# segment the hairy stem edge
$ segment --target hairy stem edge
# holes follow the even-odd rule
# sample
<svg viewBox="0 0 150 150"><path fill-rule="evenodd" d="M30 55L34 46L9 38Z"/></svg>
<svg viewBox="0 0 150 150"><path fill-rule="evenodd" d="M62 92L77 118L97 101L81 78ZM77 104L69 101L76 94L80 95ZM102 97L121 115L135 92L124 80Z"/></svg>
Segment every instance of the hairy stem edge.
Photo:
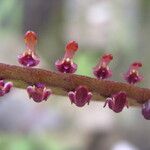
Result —
<svg viewBox="0 0 150 150"><path fill-rule="evenodd" d="M137 106L145 102L150 99L150 89L146 88L142 88L132 85L125 83L118 82L107 80L100 80L93 78L79 75L73 74L58 73L37 68L22 67L13 65L11 65L0 63L0 78L6 79L7 80L11 80L14 84L15 87L21 88L25 88L29 85L33 85L33 84L41 82L46 84L46 86L50 87L55 95L60 95L65 96L69 91L73 90L78 86L83 85L87 86L89 90L93 93L93 100L102 101L104 101L106 97L110 96L115 93L120 91L124 91L127 93L129 105Z"/></svg>

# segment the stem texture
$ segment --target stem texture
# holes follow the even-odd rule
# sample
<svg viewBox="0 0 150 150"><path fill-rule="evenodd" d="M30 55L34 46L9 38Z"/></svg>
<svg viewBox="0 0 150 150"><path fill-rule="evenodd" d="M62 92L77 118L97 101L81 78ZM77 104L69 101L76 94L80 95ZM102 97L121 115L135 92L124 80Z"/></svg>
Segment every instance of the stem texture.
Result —
<svg viewBox="0 0 150 150"><path fill-rule="evenodd" d="M80 85L84 85L88 87L89 91L93 92L93 100L101 101L105 101L105 98L112 95L113 94L120 91L124 91L127 93L128 97L129 105L135 105L133 106L139 105L145 102L150 99L150 89L145 88L141 88L136 86L124 83L107 80L99 80L94 78L73 74L68 74L58 73L37 68L20 67L20 66L11 65L0 63L0 78L8 80L11 80L14 84L15 87L21 88L25 88L29 85L32 85L39 82L44 83L49 87L50 87L55 95L67 95L67 91L68 92L75 89L76 87Z"/></svg>

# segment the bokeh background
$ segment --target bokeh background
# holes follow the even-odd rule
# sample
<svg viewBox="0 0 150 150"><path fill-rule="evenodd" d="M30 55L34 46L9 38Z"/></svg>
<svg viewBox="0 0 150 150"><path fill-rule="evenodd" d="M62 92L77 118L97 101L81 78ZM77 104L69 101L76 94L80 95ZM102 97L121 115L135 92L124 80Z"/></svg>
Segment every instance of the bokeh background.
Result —
<svg viewBox="0 0 150 150"><path fill-rule="evenodd" d="M74 40L78 41L80 49L75 58L75 61L78 65L78 69L77 74L92 76L92 67L95 66L101 55L106 52L114 54L114 59L110 66L113 71L113 77L110 79L124 82L122 78L122 73L126 71L129 65L135 60L139 60L144 64L141 70L145 80L138 86L145 87L150 87L150 80L149 76L150 70L149 66L150 46L150 0L0 0L0 62L18 65L17 59L17 55L23 52L25 48L23 37L26 30L32 30L38 33L38 41L37 52L41 58L41 62L40 67L50 70L54 70L54 61L63 56L65 44L69 40ZM93 102L83 108L78 108L70 104L68 97L55 96L51 96L48 101L38 104L29 99L25 90L19 89L13 89L11 92L0 99L0 150L150 150L150 122L145 120L142 116L140 108L136 108L132 107L128 109L125 108L122 113L116 114L107 108L103 109L103 103Z"/></svg>

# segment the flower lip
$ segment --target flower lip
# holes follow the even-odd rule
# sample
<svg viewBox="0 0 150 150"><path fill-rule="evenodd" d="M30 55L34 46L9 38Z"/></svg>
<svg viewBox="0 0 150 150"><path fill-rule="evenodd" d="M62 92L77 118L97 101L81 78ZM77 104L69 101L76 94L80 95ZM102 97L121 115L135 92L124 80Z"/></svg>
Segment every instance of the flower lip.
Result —
<svg viewBox="0 0 150 150"><path fill-rule="evenodd" d="M75 41L71 41L67 43L66 47L66 51L77 51L78 49L78 43Z"/></svg>
<svg viewBox="0 0 150 150"><path fill-rule="evenodd" d="M76 106L80 107L82 107L87 103L88 105L92 97L92 93L90 92L89 91L87 87L86 86L82 86L82 85L78 87L74 90L76 91L70 91L68 94L69 98L71 102L72 104L73 102Z"/></svg>
<svg viewBox="0 0 150 150"><path fill-rule="evenodd" d="M74 73L77 69L77 64L74 63L74 61L73 63L71 59L70 61L64 60L59 60L55 62L55 66L59 72L64 73Z"/></svg>
<svg viewBox="0 0 150 150"><path fill-rule="evenodd" d="M27 44L31 44L35 45L37 41L37 34L33 31L28 31L25 33L25 37L24 37L26 45Z"/></svg>
<svg viewBox="0 0 150 150"><path fill-rule="evenodd" d="M104 62L108 62L109 63L112 59L113 61L113 55L111 54L106 54L102 56L102 61Z"/></svg>
<svg viewBox="0 0 150 150"><path fill-rule="evenodd" d="M142 63L140 62L135 62L131 64L133 65L131 66L136 67L142 67Z"/></svg>
<svg viewBox="0 0 150 150"><path fill-rule="evenodd" d="M29 67L33 67L38 65L40 61L38 56L33 52L29 50L28 50L22 54L18 56L18 60L21 65Z"/></svg>
<svg viewBox="0 0 150 150"><path fill-rule="evenodd" d="M112 76L112 74L111 70L107 67L108 68L101 66L103 67L97 68L95 68L93 72L95 76L99 79L104 79L108 78Z"/></svg>
<svg viewBox="0 0 150 150"><path fill-rule="evenodd" d="M52 94L51 90L46 88L45 84L41 83L38 83L32 86L28 86L27 89L27 90L29 97L30 98L32 98L35 102L39 102L38 103L43 101L47 101L48 97Z"/></svg>
<svg viewBox="0 0 150 150"><path fill-rule="evenodd" d="M117 113L121 112L125 106L128 108L128 104L126 92L122 91L119 92L106 99L106 101L104 105L105 108L108 103L108 107L112 110Z"/></svg>

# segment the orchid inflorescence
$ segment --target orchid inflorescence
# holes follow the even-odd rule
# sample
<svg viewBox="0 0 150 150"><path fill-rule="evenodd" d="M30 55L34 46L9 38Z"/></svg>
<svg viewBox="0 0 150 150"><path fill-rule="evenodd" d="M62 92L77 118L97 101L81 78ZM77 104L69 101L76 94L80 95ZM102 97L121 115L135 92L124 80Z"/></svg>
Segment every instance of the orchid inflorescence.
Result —
<svg viewBox="0 0 150 150"><path fill-rule="evenodd" d="M36 52L37 36L36 32L31 31L27 31L24 38L25 42L26 48L24 52L18 56L18 61L22 66L27 67L33 67L37 66L40 62L40 60ZM77 69L77 65L73 60L75 54L78 50L78 43L75 41L69 41L66 46L65 51L65 53L63 57L55 62L55 66L56 70L60 73L64 73L68 74L75 73ZM85 104L89 104L91 100L93 95L89 88L88 87L84 85L80 85L70 91L68 91L68 96L71 102L71 104L75 104L76 106L81 107L85 106ZM95 67L93 67L93 74L96 78L98 80L104 80L110 78L112 75L112 71L109 66L109 64L113 59L113 55L111 54L104 54L100 59ZM122 90L121 91L114 93L107 98L106 99L104 106L108 105L108 107L112 110L117 113L121 112L125 106L128 108L128 102L127 98L128 96L126 92ZM27 88L27 92L30 99L31 97L34 101L38 103L43 101L47 101L47 100L52 93L52 90L46 87L46 84L42 83L37 83L33 85L29 85ZM142 66L142 63L138 61L134 61L130 66L127 72L123 74L124 79L128 84L132 84L133 85L141 81L144 78L139 74L139 70ZM0 96L2 96L8 93L13 86L13 82L5 82L3 78L1 78L0 81ZM142 114L144 118L150 120L150 100L147 101L147 102L142 105Z"/></svg>

